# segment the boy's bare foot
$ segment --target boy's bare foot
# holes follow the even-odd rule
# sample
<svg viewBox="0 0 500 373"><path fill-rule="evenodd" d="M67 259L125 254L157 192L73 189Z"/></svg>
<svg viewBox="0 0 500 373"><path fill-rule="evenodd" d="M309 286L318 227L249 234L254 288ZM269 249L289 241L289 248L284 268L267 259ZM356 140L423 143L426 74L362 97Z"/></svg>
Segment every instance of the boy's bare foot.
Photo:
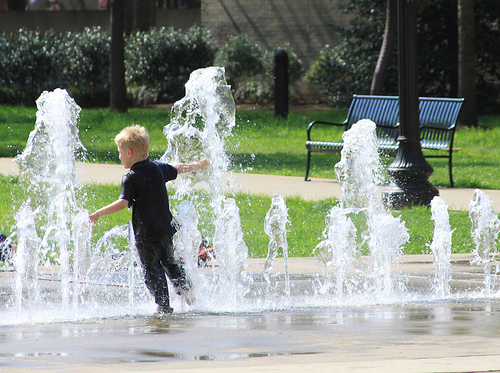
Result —
<svg viewBox="0 0 500 373"><path fill-rule="evenodd" d="M195 301L195 298L192 292L192 288L190 284L187 283L177 288L177 289L176 293L181 296L181 297L186 303L187 304L191 306Z"/></svg>
<svg viewBox="0 0 500 373"><path fill-rule="evenodd" d="M191 306L196 300L196 299L191 292L192 291L186 291L188 292L183 292L183 294L181 296L188 305Z"/></svg>
<svg viewBox="0 0 500 373"><path fill-rule="evenodd" d="M170 314L173 313L173 308L172 308L168 306L158 306L155 314L162 315L166 314Z"/></svg>

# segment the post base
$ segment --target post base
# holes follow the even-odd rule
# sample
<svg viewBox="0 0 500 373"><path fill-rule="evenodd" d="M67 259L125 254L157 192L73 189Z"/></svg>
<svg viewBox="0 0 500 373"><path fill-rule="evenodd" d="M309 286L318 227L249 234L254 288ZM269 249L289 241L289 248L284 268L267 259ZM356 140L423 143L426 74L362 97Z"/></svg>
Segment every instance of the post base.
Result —
<svg viewBox="0 0 500 373"><path fill-rule="evenodd" d="M433 198L439 195L439 190L427 181L433 172L432 167L428 164L423 155L418 141L410 140L400 136L400 145L394 161L388 169L391 181L386 190L382 192L382 199L385 206L396 209L417 205L429 205Z"/></svg>

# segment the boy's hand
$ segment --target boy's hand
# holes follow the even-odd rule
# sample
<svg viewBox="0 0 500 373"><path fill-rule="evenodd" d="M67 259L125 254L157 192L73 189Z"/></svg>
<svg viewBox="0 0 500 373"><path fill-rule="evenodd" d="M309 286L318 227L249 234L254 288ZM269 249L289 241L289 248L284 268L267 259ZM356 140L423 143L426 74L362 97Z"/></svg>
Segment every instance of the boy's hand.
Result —
<svg viewBox="0 0 500 373"><path fill-rule="evenodd" d="M199 168L201 170L210 170L211 166L210 162L206 157L198 162Z"/></svg>
<svg viewBox="0 0 500 373"><path fill-rule="evenodd" d="M89 218L93 226L94 225L98 222L99 216L96 211L95 213L89 215Z"/></svg>
<svg viewBox="0 0 500 373"><path fill-rule="evenodd" d="M99 217L108 215L116 213L124 209L128 206L128 201L124 199L119 199L89 215L89 218L93 226L98 221Z"/></svg>
<svg viewBox="0 0 500 373"><path fill-rule="evenodd" d="M182 164L177 164L173 166L177 168L178 175L179 174L181 174L195 171L204 170L209 170L211 169L211 165L208 159L205 158L197 162Z"/></svg>

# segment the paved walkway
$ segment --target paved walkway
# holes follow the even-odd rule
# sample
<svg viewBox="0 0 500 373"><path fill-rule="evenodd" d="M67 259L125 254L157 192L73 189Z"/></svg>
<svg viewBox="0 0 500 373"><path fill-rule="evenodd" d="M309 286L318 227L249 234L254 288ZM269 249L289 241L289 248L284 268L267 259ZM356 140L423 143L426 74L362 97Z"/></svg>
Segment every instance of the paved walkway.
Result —
<svg viewBox="0 0 500 373"><path fill-rule="evenodd" d="M273 195L278 192L286 197L299 196L307 200L316 200L334 197L341 198L340 185L333 179L327 179L313 178L310 182L305 182L303 177L294 177L288 176L234 173L233 176L239 191L251 194ZM120 185L122 175L127 171L120 165L86 163L78 165L81 183L112 184ZM469 202L473 196L474 189L460 188L450 188L444 187L439 189L440 195L452 210L467 210ZM8 158L0 158L0 173L5 175L18 173L18 167ZM500 190L483 190L493 199L493 207L495 211L500 211Z"/></svg>

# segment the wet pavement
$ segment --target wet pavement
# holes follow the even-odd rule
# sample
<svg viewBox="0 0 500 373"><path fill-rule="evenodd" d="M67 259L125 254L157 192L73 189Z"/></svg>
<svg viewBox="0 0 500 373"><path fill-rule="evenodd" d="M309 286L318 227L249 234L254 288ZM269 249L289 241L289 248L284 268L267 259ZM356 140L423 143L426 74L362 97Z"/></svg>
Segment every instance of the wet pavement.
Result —
<svg viewBox="0 0 500 373"><path fill-rule="evenodd" d="M9 319L0 322L0 371L107 371L166 371L173 372L196 371L323 372L340 371L357 372L475 372L500 370L500 298L498 294L499 279L493 275L494 289L490 296L482 296L483 278L482 269L469 264L472 255L454 254L452 260L453 272L451 285L453 294L465 293L469 295L444 298L406 298L402 301L341 304L322 306L302 306L298 304L280 309L237 312L182 312L161 316L148 312L133 315L85 318L57 322L9 324ZM405 278L409 288L427 289L431 286L433 266L431 256L405 256L394 270L400 278ZM317 273L319 269L315 258L290 258L290 274L301 274L299 279ZM264 259L250 259L248 270L257 272L262 270ZM280 274L284 267L283 259L277 258L275 272ZM12 273L3 272L1 278L4 283Z"/></svg>
<svg viewBox="0 0 500 373"><path fill-rule="evenodd" d="M24 325L2 331L2 370L8 368L59 371L234 371L242 369L246 371L365 371L452 372L491 371L500 367L499 304L494 302L486 306L481 303L446 305L374 306L369 309L317 309L247 314L214 315L178 314L161 318L147 316L128 319L89 320L54 324Z"/></svg>

